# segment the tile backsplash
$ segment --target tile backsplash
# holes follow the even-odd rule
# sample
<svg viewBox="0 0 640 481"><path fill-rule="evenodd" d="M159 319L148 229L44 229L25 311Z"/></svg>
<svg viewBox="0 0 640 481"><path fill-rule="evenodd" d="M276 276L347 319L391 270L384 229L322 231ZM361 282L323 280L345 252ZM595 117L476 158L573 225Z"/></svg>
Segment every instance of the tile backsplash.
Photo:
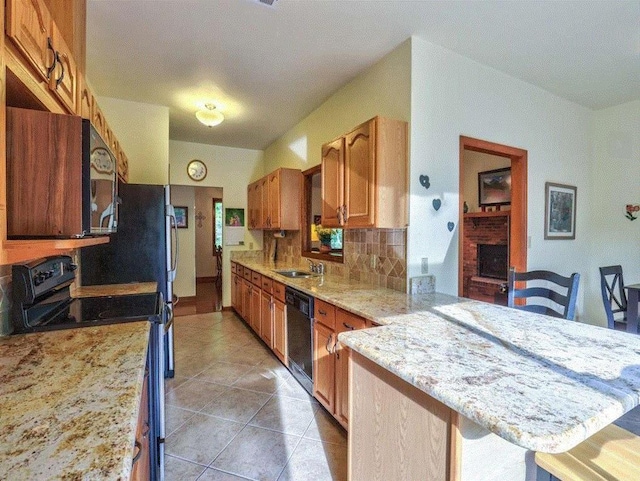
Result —
<svg viewBox="0 0 640 481"><path fill-rule="evenodd" d="M406 292L407 283L406 278L406 229L346 229L344 233L343 249L344 263L325 262L325 268L328 275L338 276L400 291ZM264 231L264 259L269 261L269 254L273 252L275 242L277 244L276 259L284 264L294 266L301 265L306 268L306 261L301 254L301 233L297 231L287 231L285 238L274 238L272 232Z"/></svg>

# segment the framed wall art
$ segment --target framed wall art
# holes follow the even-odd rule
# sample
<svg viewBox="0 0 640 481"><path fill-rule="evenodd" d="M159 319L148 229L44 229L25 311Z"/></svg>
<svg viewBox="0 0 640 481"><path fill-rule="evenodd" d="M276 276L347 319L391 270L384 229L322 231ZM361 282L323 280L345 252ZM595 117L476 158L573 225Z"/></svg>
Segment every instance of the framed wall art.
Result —
<svg viewBox="0 0 640 481"><path fill-rule="evenodd" d="M176 224L177 228L188 228L188 206L174 206L175 213L176 219Z"/></svg>
<svg viewBox="0 0 640 481"><path fill-rule="evenodd" d="M545 182L545 215L544 238L547 239L568 240L575 239L576 213L576 207L577 187L567 185Z"/></svg>
<svg viewBox="0 0 640 481"><path fill-rule="evenodd" d="M479 206L485 207L488 206L509 205L511 202L511 167L481 172L478 173L478 188Z"/></svg>

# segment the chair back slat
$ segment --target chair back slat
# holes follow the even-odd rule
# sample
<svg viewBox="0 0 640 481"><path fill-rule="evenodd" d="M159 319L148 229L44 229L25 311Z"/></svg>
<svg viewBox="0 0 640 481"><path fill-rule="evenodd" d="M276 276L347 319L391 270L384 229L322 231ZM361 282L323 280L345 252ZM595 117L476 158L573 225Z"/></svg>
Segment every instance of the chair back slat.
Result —
<svg viewBox="0 0 640 481"><path fill-rule="evenodd" d="M539 313L572 320L575 314L575 306L580 276L577 272L565 277L553 272L542 270L517 273L513 267L509 272L508 283L508 306L526 311ZM516 282L545 282L544 286L526 284L523 288L516 287ZM559 306L561 311L540 301L547 300ZM526 305L518 305L515 299L526 299Z"/></svg>
<svg viewBox="0 0 640 481"><path fill-rule="evenodd" d="M616 322L626 322L627 302L626 294L624 288L624 282L622 268L619 264L614 266L599 267L601 278L601 292L606 315L607 319L608 327L614 329ZM616 314L624 314L616 320Z"/></svg>

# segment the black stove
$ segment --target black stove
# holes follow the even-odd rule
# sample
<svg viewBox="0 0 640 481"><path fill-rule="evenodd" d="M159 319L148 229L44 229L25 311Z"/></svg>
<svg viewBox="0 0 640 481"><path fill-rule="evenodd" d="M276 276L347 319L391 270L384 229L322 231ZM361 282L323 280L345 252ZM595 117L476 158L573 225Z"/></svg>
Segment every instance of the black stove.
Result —
<svg viewBox="0 0 640 481"><path fill-rule="evenodd" d="M69 256L56 256L37 260L27 264L14 265L12 273L13 281L13 300L12 317L14 333L20 333L44 331L93 326L143 320L149 320L162 323L163 301L159 293L75 298L70 297L69 285L75 280L75 271L76 267Z"/></svg>

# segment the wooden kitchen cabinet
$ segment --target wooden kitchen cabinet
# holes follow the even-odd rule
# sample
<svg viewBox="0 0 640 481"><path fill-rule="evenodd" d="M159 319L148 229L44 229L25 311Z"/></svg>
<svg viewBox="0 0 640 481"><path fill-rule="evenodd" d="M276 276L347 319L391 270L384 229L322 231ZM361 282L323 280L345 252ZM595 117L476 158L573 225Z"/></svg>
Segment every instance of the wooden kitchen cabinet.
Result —
<svg viewBox="0 0 640 481"><path fill-rule="evenodd" d="M285 303L281 300L277 299L274 294L273 305L273 345L272 349L276 356L286 365L288 365L287 350L287 335L286 312Z"/></svg>
<svg viewBox="0 0 640 481"><path fill-rule="evenodd" d="M349 386L349 362L350 350L337 341L335 349L336 362L335 373L335 409L334 416L347 430L349 422L349 396L348 392ZM336 309L336 335L345 332L352 330L364 329L367 325L365 319L341 309Z"/></svg>
<svg viewBox="0 0 640 481"><path fill-rule="evenodd" d="M242 282L242 310L241 314L242 318L246 321L249 326L252 326L251 315L251 295L252 285L249 280L243 279Z"/></svg>
<svg viewBox="0 0 640 481"><path fill-rule="evenodd" d="M250 293L250 310L251 310L249 322L251 326L254 331L258 336L262 337L261 327L261 290L255 286L251 284Z"/></svg>
<svg viewBox="0 0 640 481"><path fill-rule="evenodd" d="M271 293L265 290L261 291L260 312L260 329L261 337L270 349L273 349L273 302Z"/></svg>
<svg viewBox="0 0 640 481"><path fill-rule="evenodd" d="M301 170L280 168L248 186L249 229L300 230L300 220L302 177Z"/></svg>
<svg viewBox="0 0 640 481"><path fill-rule="evenodd" d="M375 117L357 127L342 137L324 145L322 149L322 225L326 227L361 228L373 227L382 228L401 228L407 226L408 200L407 175L408 161L408 131L406 122L379 117Z"/></svg>
<svg viewBox="0 0 640 481"><path fill-rule="evenodd" d="M150 428L149 409L149 381L148 370L145 374L140 402L138 419L136 430L134 452L134 457L132 461L132 469L130 479L132 481L145 481L150 479L150 445L149 432Z"/></svg>
<svg viewBox="0 0 640 481"><path fill-rule="evenodd" d="M24 59L36 74L36 82L31 86L44 85L52 92L59 103L66 108L66 113L76 113L77 66L72 53L43 0L9 0L6 5L6 33ZM20 69L12 65L16 71ZM44 80L44 84L39 83Z"/></svg>
<svg viewBox="0 0 640 481"><path fill-rule="evenodd" d="M336 343L334 330L325 326L318 322L314 322L313 351L313 393L315 398L333 415L335 408L335 357L333 351Z"/></svg>
<svg viewBox="0 0 640 481"><path fill-rule="evenodd" d="M78 78L78 87L77 112L82 118L90 120L92 119L92 112L93 106L95 101L94 96L86 82L85 78L83 74L79 73Z"/></svg>
<svg viewBox="0 0 640 481"><path fill-rule="evenodd" d="M55 53L53 49L49 48L49 34L51 23L51 17L49 11L42 0L6 0L6 34L13 42L19 51L42 80L48 80L48 69L53 66Z"/></svg>

